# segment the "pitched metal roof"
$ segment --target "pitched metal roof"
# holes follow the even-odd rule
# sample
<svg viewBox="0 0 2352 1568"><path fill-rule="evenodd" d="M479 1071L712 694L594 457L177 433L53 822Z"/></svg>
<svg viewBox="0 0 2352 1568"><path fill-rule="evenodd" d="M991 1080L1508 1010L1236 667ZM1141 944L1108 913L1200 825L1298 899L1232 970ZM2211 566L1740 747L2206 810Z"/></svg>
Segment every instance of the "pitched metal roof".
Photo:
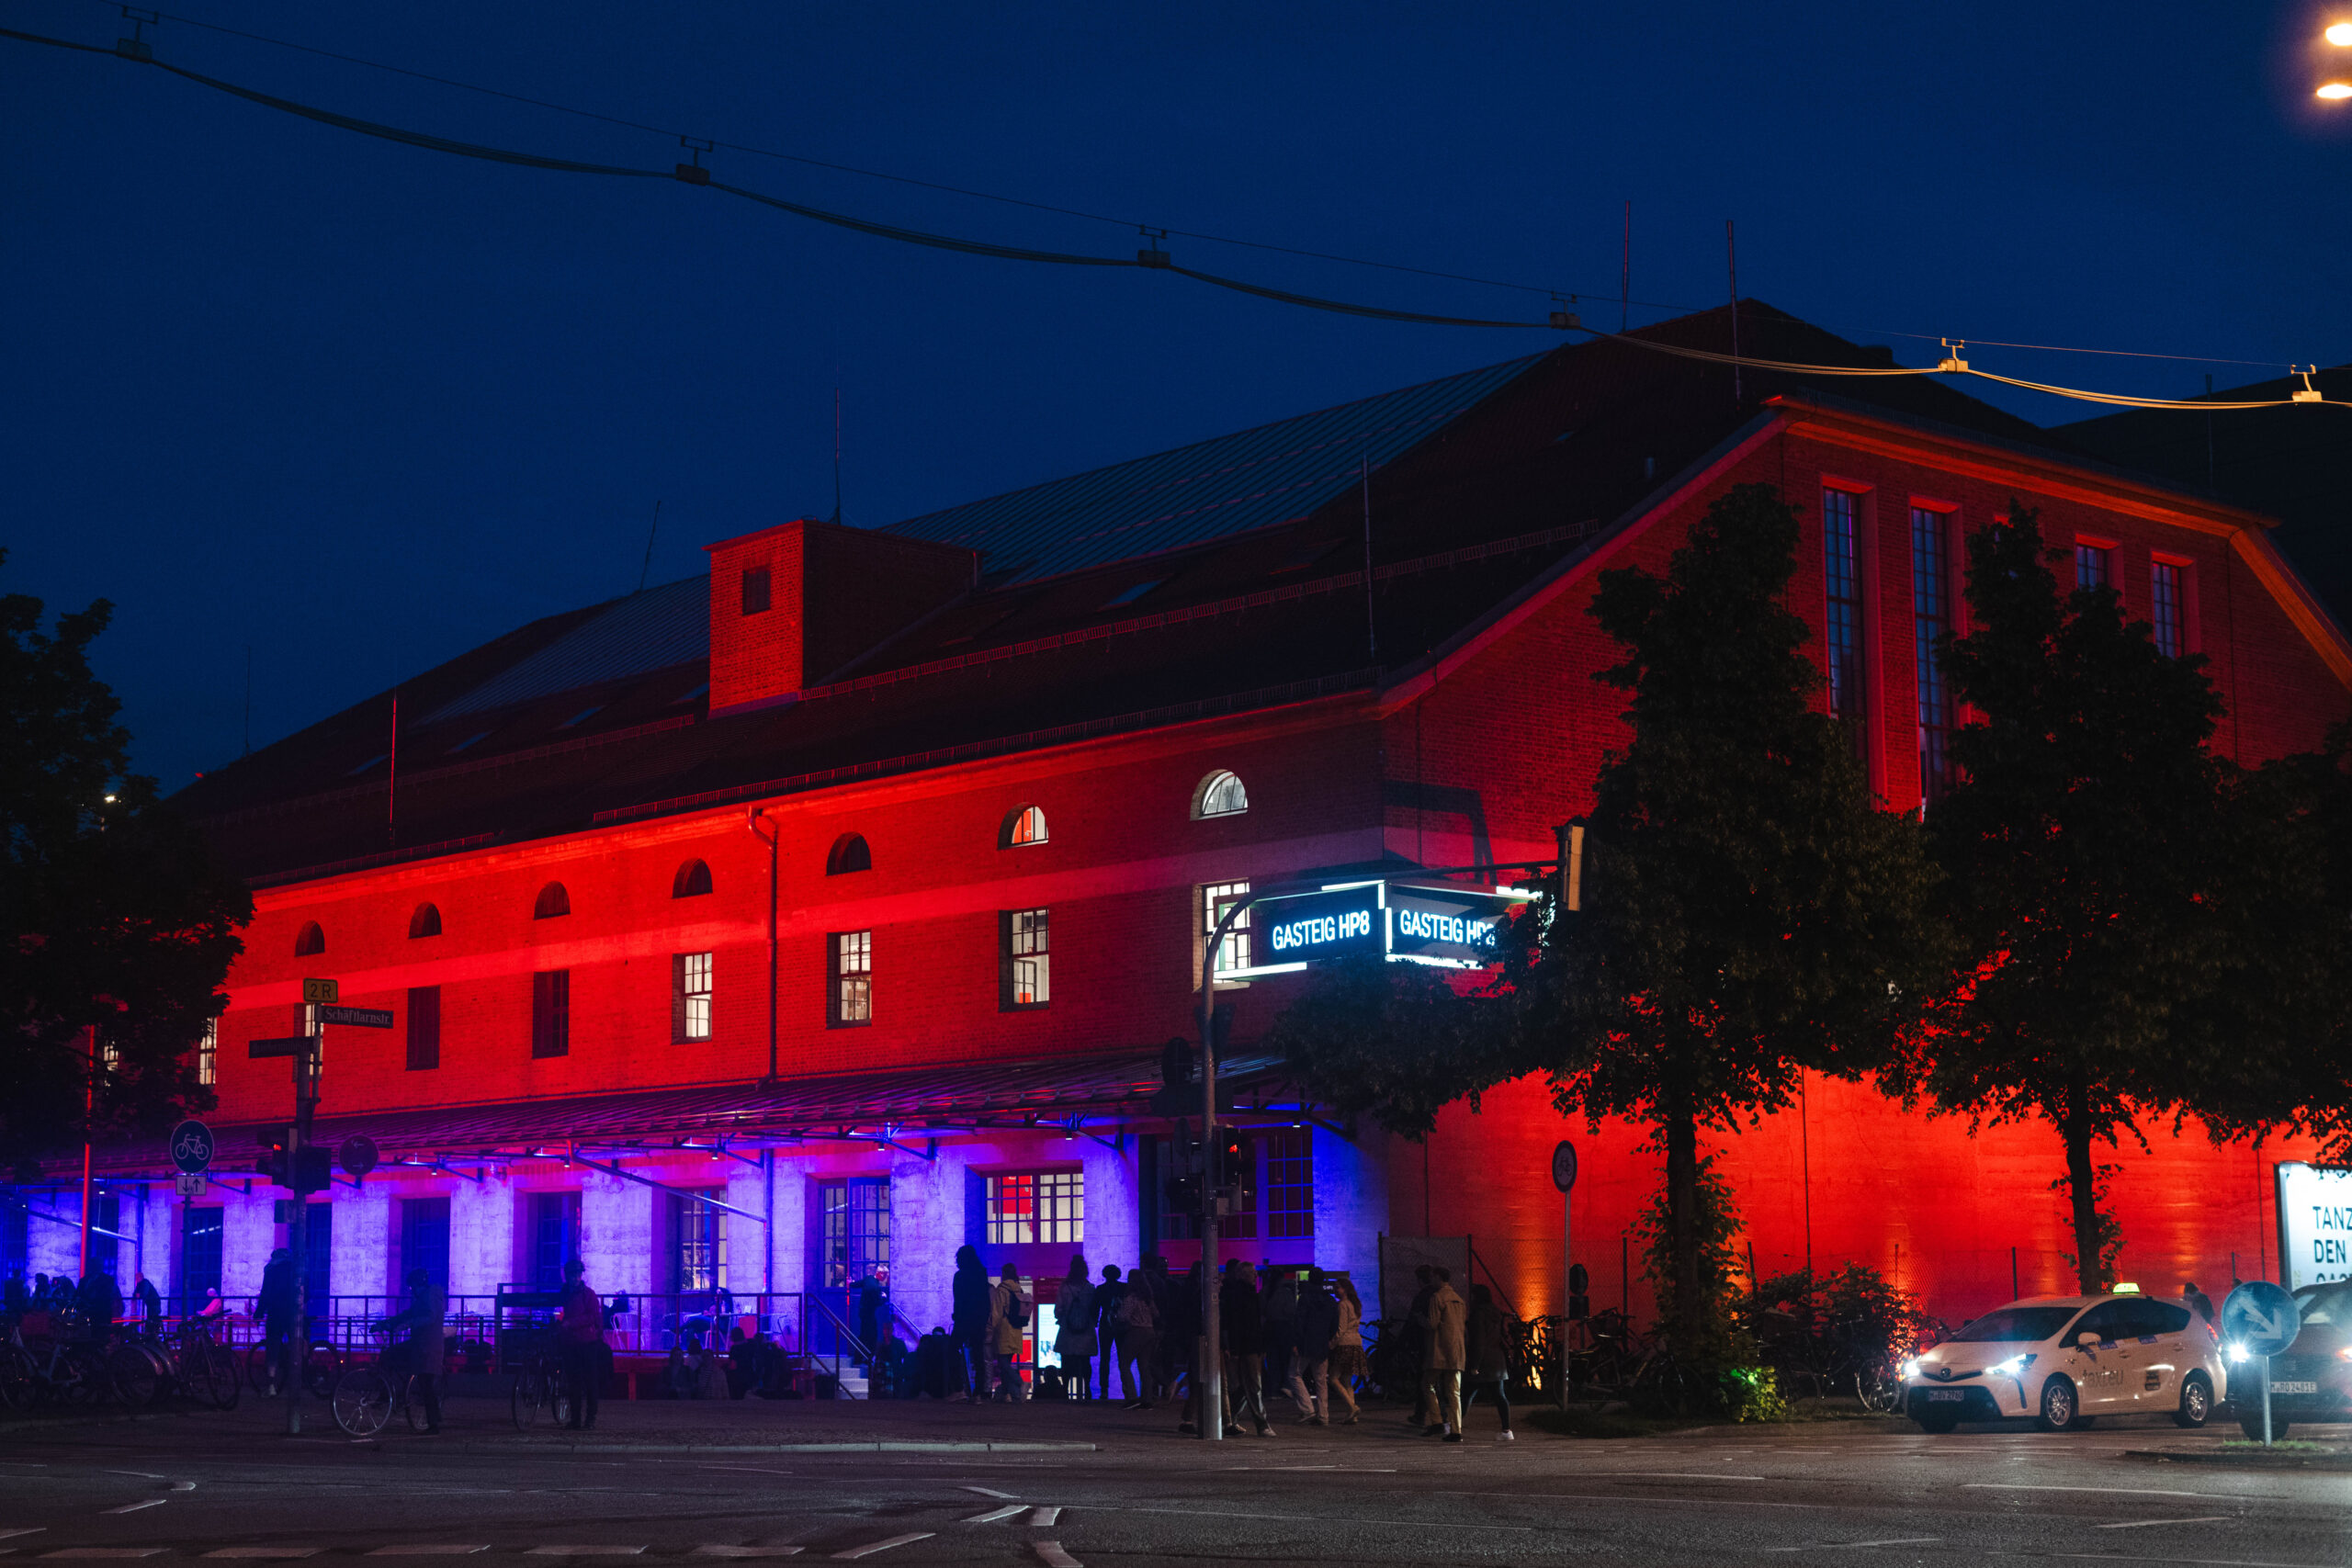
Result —
<svg viewBox="0 0 2352 1568"><path fill-rule="evenodd" d="M471 713L482 713L616 679L639 675L707 657L707 576L697 576L617 599L594 617L426 716L424 724Z"/></svg>
<svg viewBox="0 0 2352 1568"><path fill-rule="evenodd" d="M1357 481L1367 458L1375 468L1420 443L1541 360L1538 355L1453 376L892 524L882 531L978 548L983 570L1000 582L1028 582L1093 566L1155 554L1306 516Z"/></svg>

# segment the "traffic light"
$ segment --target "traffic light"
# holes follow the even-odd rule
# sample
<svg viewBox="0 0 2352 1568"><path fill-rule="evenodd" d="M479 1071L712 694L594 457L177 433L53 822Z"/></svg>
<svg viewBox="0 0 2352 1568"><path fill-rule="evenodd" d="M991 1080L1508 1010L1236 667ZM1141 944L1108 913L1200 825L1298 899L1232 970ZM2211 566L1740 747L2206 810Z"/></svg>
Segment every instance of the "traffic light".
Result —
<svg viewBox="0 0 2352 1568"><path fill-rule="evenodd" d="M288 1164L288 1140L282 1134L265 1134L263 1141L264 1152L254 1167L257 1174L282 1187L290 1186Z"/></svg>
<svg viewBox="0 0 2352 1568"><path fill-rule="evenodd" d="M1254 1184L1255 1169L1254 1150L1250 1139L1236 1133L1227 1133L1221 1137L1217 1151L1217 1183L1246 1193Z"/></svg>

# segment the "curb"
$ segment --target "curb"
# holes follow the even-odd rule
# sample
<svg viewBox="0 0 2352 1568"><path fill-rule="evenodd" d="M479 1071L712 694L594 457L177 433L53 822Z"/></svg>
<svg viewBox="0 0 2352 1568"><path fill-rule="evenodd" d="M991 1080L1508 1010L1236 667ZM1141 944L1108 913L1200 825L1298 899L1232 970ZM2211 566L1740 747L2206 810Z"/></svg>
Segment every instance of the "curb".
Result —
<svg viewBox="0 0 2352 1568"><path fill-rule="evenodd" d="M1099 1446L1090 1442L1044 1442L882 1440L773 1444L470 1442L458 1446L461 1452L515 1456L540 1453L834 1453L1081 1452L1099 1451Z"/></svg>
<svg viewBox="0 0 2352 1568"><path fill-rule="evenodd" d="M2318 1454L2289 1453L2270 1454L2180 1451L2173 1450L2126 1450L2125 1458L2159 1463L2188 1464L2249 1470L2298 1470L2352 1472L2352 1453Z"/></svg>

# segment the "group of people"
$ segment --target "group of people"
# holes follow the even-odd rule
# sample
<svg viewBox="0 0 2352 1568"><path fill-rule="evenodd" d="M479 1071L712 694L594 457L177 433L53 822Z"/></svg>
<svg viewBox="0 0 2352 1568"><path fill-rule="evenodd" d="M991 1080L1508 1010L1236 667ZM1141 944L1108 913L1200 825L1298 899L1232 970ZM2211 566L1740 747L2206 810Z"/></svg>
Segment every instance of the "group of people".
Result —
<svg viewBox="0 0 2352 1568"><path fill-rule="evenodd" d="M1514 1440L1508 1394L1508 1348L1504 1316L1486 1285L1473 1285L1468 1303L1453 1287L1450 1269L1426 1264L1416 1269L1417 1291L1407 1316L1418 1364L1417 1403L1409 1423L1422 1427L1425 1435L1452 1442L1464 1441L1464 1408L1482 1393L1490 1395L1499 1417L1498 1441Z"/></svg>
<svg viewBox="0 0 2352 1568"><path fill-rule="evenodd" d="M1365 1371L1362 1303L1351 1282L1318 1269L1229 1260L1221 1270L1216 1293L1226 1425L1246 1419L1261 1437L1273 1434L1267 1391L1291 1401L1302 1424L1351 1424L1360 1419L1353 1384ZM1059 1359L1059 1389L1072 1400L1111 1400L1114 1376L1126 1408L1151 1409L1185 1389L1180 1430L1195 1430L1201 1417L1204 1277L1198 1262L1181 1279L1171 1277L1163 1258L1152 1253L1133 1271L1104 1264L1096 1279L1083 1255L1075 1256L1052 1303L1056 1325L1050 1349ZM1023 1401L1031 1393L1017 1367L1035 1311L1012 1262L991 1282L975 1247L960 1248L953 1288L953 1339L963 1364L967 1401Z"/></svg>

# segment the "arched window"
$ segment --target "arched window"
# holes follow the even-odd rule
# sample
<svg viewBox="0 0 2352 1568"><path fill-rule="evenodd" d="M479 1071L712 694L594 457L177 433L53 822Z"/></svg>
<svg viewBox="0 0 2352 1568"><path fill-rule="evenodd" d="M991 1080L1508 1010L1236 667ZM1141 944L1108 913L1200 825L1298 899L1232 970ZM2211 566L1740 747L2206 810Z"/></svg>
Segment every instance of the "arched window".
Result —
<svg viewBox="0 0 2352 1568"><path fill-rule="evenodd" d="M1195 818L1241 814L1249 810L1249 800L1242 781L1232 772L1219 769L1206 776L1195 792L1193 813Z"/></svg>
<svg viewBox="0 0 2352 1568"><path fill-rule="evenodd" d="M1017 807L1006 818L1001 835L1001 848L1046 843L1048 839L1046 818L1041 808L1033 805Z"/></svg>
<svg viewBox="0 0 2352 1568"><path fill-rule="evenodd" d="M428 902L419 905L413 914L408 933L412 940L441 935L443 930L441 915L435 904Z"/></svg>
<svg viewBox="0 0 2352 1568"><path fill-rule="evenodd" d="M673 879L673 898L681 898L709 894L714 890L711 874L706 862L696 857L679 866Z"/></svg>
<svg viewBox="0 0 2352 1568"><path fill-rule="evenodd" d="M872 868L872 858L866 840L860 835L849 832L837 840L828 855L826 871L829 875L867 871Z"/></svg>
<svg viewBox="0 0 2352 1568"><path fill-rule="evenodd" d="M322 930L316 921L304 922L298 934L294 948L295 956L306 956L322 953L325 945Z"/></svg>
<svg viewBox="0 0 2352 1568"><path fill-rule="evenodd" d="M560 882L550 882L541 889L535 903L534 919L542 919L567 916L571 913L568 892Z"/></svg>

